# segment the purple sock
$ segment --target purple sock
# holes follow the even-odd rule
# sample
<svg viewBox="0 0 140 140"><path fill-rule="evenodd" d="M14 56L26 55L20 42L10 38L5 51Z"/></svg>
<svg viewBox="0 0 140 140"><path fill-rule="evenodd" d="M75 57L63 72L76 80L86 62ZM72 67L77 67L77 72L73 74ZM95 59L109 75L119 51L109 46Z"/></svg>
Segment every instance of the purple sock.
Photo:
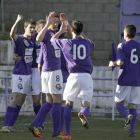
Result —
<svg viewBox="0 0 140 140"><path fill-rule="evenodd" d="M47 103L43 104L35 118L33 122L32 121L32 125L34 125L36 127L42 127L42 125L44 122L47 116L47 114L50 110L52 107L52 105L50 103L46 102Z"/></svg>
<svg viewBox="0 0 140 140"><path fill-rule="evenodd" d="M21 107L18 105L17 105L14 110L13 115L11 117L9 124L9 126L14 126L20 111Z"/></svg>
<svg viewBox="0 0 140 140"><path fill-rule="evenodd" d="M71 135L71 134L70 130L72 117L71 112L73 106L66 105L65 107L64 114L64 119L66 132L66 135Z"/></svg>
<svg viewBox="0 0 140 140"><path fill-rule="evenodd" d="M60 125L60 131L62 131L64 126L64 111L65 107L61 107L61 112Z"/></svg>
<svg viewBox="0 0 140 140"><path fill-rule="evenodd" d="M41 107L41 105L37 106L33 106L35 114L37 115Z"/></svg>
<svg viewBox="0 0 140 140"><path fill-rule="evenodd" d="M15 108L9 107L8 105L7 109L6 116L5 114L4 126L9 126L9 123L11 119L11 117L13 113Z"/></svg>
<svg viewBox="0 0 140 140"><path fill-rule="evenodd" d="M119 113L126 118L129 114L126 109L122 104L118 104L116 107Z"/></svg>
<svg viewBox="0 0 140 140"><path fill-rule="evenodd" d="M53 103L52 111L53 123L53 134L56 135L60 133L60 118L61 114L60 116L61 110L61 103Z"/></svg>
<svg viewBox="0 0 140 140"><path fill-rule="evenodd" d="M129 133L132 132L134 132L135 125L137 118L137 114L136 109L132 108L128 111L131 112L129 113L133 115L133 119L132 119L130 128Z"/></svg>
<svg viewBox="0 0 140 140"><path fill-rule="evenodd" d="M51 118L53 119L52 114L52 107L49 112Z"/></svg>
<svg viewBox="0 0 140 140"><path fill-rule="evenodd" d="M89 115L90 109L89 107L85 107L81 108L80 112L81 112L87 117Z"/></svg>

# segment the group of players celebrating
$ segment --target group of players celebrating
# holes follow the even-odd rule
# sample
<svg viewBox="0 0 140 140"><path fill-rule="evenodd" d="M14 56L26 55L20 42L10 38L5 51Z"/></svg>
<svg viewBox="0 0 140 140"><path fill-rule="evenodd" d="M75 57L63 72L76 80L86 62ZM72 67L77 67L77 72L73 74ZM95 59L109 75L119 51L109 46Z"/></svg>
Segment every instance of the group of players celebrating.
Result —
<svg viewBox="0 0 140 140"><path fill-rule="evenodd" d="M33 99L33 105L36 116L32 123L28 127L35 137L43 137L40 133L48 113L49 113L53 121L53 133L52 137L61 137L64 139L71 139L71 130L70 132L72 118L71 111L76 97L81 98L81 109L78 114L78 115L85 129L89 129L89 124L86 117L90 114L90 104L93 93L93 81L91 75L93 68L92 59L91 61L90 52L94 49L94 45L83 33L83 23L76 19L72 21L71 26L69 24L68 19L65 13L60 14L61 27L58 30L59 23L59 15L55 12L51 12L47 15L46 20L40 20L35 23L34 19L29 19L24 22L24 34L19 36L16 33L19 22L23 19L22 15L18 15L16 22L11 29L10 36L14 42L15 50L15 55L12 57L15 61L15 65L12 76L13 82L13 87L12 91L13 95L13 100L9 105L5 117L4 126L2 127L1 132L10 132L14 131L19 132L23 131L15 127L14 125L16 121L22 105L24 102L27 94L31 92ZM117 58L115 62L110 61L109 67L116 66L120 66L119 77L115 97L116 107L120 114L122 114L125 118L124 130L129 130L129 137L135 137L134 129L137 117L136 110L136 104L140 104L140 98L138 92L138 86L140 86L140 62L139 58L140 52L140 44L133 39L136 33L136 29L134 25L126 25L124 31L124 36L125 42L118 45ZM129 114L124 106L125 99L130 105ZM43 105L40 104L40 93L43 92ZM65 125L65 132L62 130ZM45 100L47 95L47 101Z"/></svg>

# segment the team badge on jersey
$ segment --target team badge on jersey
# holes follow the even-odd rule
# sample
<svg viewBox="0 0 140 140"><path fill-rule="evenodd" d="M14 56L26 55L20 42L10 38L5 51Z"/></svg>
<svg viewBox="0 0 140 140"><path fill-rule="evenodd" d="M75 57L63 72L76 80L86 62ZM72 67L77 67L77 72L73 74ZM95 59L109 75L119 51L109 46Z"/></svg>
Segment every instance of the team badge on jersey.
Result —
<svg viewBox="0 0 140 140"><path fill-rule="evenodd" d="M24 41L23 39L24 43L28 48L29 44L28 41L24 39Z"/></svg>
<svg viewBox="0 0 140 140"><path fill-rule="evenodd" d="M57 90L61 90L62 88L60 84L57 84L56 87Z"/></svg>
<svg viewBox="0 0 140 140"><path fill-rule="evenodd" d="M50 33L52 38L53 35L54 37L54 33Z"/></svg>
<svg viewBox="0 0 140 140"><path fill-rule="evenodd" d="M19 90L23 89L22 84L20 82L18 85L18 89L21 89Z"/></svg>
<svg viewBox="0 0 140 140"><path fill-rule="evenodd" d="M31 91L33 91L32 85L31 87Z"/></svg>

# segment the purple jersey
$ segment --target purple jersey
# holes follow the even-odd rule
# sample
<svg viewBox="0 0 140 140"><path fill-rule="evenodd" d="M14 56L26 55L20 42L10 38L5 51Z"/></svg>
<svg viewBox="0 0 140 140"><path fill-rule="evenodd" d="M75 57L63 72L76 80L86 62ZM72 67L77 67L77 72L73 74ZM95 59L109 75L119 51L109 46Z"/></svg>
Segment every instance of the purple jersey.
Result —
<svg viewBox="0 0 140 140"><path fill-rule="evenodd" d="M61 69L63 77L63 83L66 83L67 81L67 79L69 75L67 68L65 59L63 54L61 51ZM40 52L37 63L41 65L43 65L43 59L42 46Z"/></svg>
<svg viewBox="0 0 140 140"><path fill-rule="evenodd" d="M68 69L69 73L92 73L93 67L92 61L90 55L90 51L94 49L94 44L87 39L84 39L80 37L79 38L69 39L57 39L55 38L52 43L53 46L61 48L61 49L63 52L66 62L68 66Z"/></svg>
<svg viewBox="0 0 140 140"><path fill-rule="evenodd" d="M41 47L40 42L35 41L35 46L33 52L33 57L32 68L37 68L38 66L37 61L39 56L40 50ZM36 32L34 36L33 37L36 41L36 37L38 33Z"/></svg>
<svg viewBox="0 0 140 140"><path fill-rule="evenodd" d="M61 55L61 51L58 47L54 47L52 46L50 41L51 37L59 31L59 29L55 30L57 31L52 31L48 29L46 33L42 42L40 42L41 44L41 46L43 54L43 66L42 71L44 72L57 70L61 69L61 61L60 59ZM64 32L61 36L62 37L64 36ZM40 61L39 59L38 61Z"/></svg>
<svg viewBox="0 0 140 140"><path fill-rule="evenodd" d="M69 75L67 68L67 66L62 50L61 53L61 69L63 77L63 83L66 83L67 81L67 79Z"/></svg>
<svg viewBox="0 0 140 140"><path fill-rule="evenodd" d="M133 40L129 40L131 41L127 41L123 43L121 43L118 45L117 56L117 60L123 61L125 63L120 67L119 74L118 85L125 86L140 86L140 43L137 42Z"/></svg>
<svg viewBox="0 0 140 140"><path fill-rule="evenodd" d="M17 37L19 38L14 42L15 50L15 54L19 54L17 55L22 56L22 58L20 62L15 62L15 66L13 70L13 74L20 75L27 75L31 74L31 69L32 55L34 47L34 40L33 38L29 39L26 38L22 35Z"/></svg>

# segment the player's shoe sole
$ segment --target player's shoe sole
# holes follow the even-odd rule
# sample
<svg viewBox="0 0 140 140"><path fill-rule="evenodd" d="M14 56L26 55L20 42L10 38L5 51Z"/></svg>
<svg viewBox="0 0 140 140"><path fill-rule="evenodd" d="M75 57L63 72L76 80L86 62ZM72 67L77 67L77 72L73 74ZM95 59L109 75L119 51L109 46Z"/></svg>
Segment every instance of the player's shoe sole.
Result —
<svg viewBox="0 0 140 140"><path fill-rule="evenodd" d="M1 130L0 131L0 132L5 133L10 133L10 131L11 131L9 126L3 126Z"/></svg>
<svg viewBox="0 0 140 140"><path fill-rule="evenodd" d="M128 131L130 129L130 125L133 118L133 115L129 114L125 120L124 129L126 131Z"/></svg>
<svg viewBox="0 0 140 140"><path fill-rule="evenodd" d="M35 137L44 137L42 136L41 136L39 131L37 127L36 127L31 124L28 126L29 131L30 130L34 136Z"/></svg>
<svg viewBox="0 0 140 140"><path fill-rule="evenodd" d="M79 117L81 121L83 126L84 126L85 129L89 129L89 124L87 120L85 115L81 112L78 113L78 117Z"/></svg>
<svg viewBox="0 0 140 140"><path fill-rule="evenodd" d="M71 139L71 135L66 135L61 138L63 139Z"/></svg>

